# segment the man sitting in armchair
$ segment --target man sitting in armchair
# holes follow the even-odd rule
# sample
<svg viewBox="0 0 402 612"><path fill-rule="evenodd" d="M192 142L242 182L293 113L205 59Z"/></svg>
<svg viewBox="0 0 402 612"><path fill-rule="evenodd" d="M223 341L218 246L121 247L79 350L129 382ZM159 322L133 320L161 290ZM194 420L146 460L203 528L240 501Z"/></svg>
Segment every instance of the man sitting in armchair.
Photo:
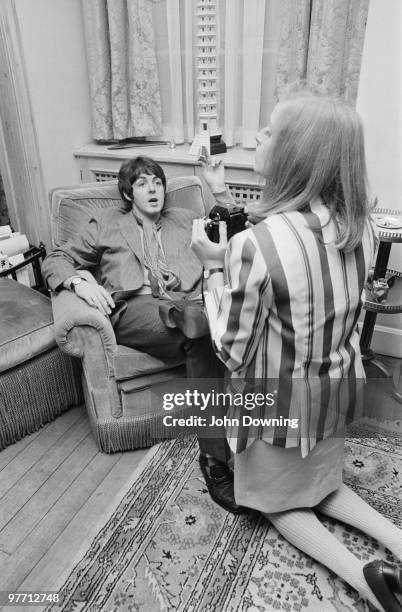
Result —
<svg viewBox="0 0 402 612"><path fill-rule="evenodd" d="M52 252L44 261L42 270L49 287L54 291L69 289L88 304L110 317L119 344L140 350L165 360L185 359L188 377L217 377L222 373L211 347L206 318L200 301L202 266L189 247L194 213L189 210L172 208L164 210L166 183L164 171L158 163L148 157L138 157L122 163L118 177L118 186L122 199L122 207L94 211L87 226L78 234ZM100 283L88 281L88 276L84 271L97 269Z"/></svg>
<svg viewBox="0 0 402 612"><path fill-rule="evenodd" d="M54 250L43 262L43 275L53 292L64 288L74 292L80 298L110 318L115 332L117 343L145 352L164 360L184 359L188 378L222 378L224 369L213 351L207 321L201 301L202 266L190 247L193 220L196 216L194 212L181 208L164 209L166 178L160 165L150 158L138 157L122 163L118 177L118 186L122 201L122 207L96 210L82 232ZM234 500L233 474L217 474L216 482L208 475L209 489L213 498L227 509L236 512L240 510ZM209 454L213 448L213 455L225 462L231 453L224 438L213 440L199 439L201 452ZM98 284L87 272L92 270L97 272Z"/></svg>

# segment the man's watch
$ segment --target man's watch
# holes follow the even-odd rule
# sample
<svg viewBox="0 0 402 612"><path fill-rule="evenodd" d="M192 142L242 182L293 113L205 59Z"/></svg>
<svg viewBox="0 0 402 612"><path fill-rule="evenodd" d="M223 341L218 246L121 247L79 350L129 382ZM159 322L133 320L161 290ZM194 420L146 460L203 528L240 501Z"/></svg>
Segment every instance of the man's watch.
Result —
<svg viewBox="0 0 402 612"><path fill-rule="evenodd" d="M85 281L86 280L81 277L77 276L72 278L69 285L70 290L75 293L76 287L80 283Z"/></svg>
<svg viewBox="0 0 402 612"><path fill-rule="evenodd" d="M212 275L215 273L223 273L225 269L221 268L213 268L211 269L204 269L203 273L204 279L208 279Z"/></svg>

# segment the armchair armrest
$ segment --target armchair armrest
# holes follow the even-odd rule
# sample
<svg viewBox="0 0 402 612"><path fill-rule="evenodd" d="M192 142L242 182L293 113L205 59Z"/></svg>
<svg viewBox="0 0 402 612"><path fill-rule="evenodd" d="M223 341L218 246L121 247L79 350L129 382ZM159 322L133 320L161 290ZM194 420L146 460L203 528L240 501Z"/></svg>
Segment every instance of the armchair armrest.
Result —
<svg viewBox="0 0 402 612"><path fill-rule="evenodd" d="M83 358L85 350L84 343L79 341L79 337L75 334L70 333L76 328L81 327L89 327L96 331L100 336L105 353L109 358L116 350L116 340L113 328L109 319L98 310L89 306L86 302L68 290L63 290L56 294L52 295L52 302L54 321L54 325L56 341L62 350L73 356ZM112 359L108 360L112 364Z"/></svg>
<svg viewBox="0 0 402 612"><path fill-rule="evenodd" d="M75 294L64 289L60 293L52 296L52 300L56 341L62 350L73 356L82 358L83 367L86 384L85 389L87 406L93 406L89 411L90 419L102 417L119 417L123 415L114 374L113 356L117 349L115 334L109 319L98 310L89 306Z"/></svg>

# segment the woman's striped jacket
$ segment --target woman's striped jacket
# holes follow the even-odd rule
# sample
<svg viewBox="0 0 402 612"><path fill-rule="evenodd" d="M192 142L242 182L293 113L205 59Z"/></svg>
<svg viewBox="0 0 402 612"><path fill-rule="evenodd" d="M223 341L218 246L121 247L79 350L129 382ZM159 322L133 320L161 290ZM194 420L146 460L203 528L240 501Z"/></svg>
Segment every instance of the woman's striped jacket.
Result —
<svg viewBox="0 0 402 612"><path fill-rule="evenodd" d="M251 392L274 393L275 399L273 406L258 405L251 411L232 406L228 413L235 425L227 428L228 441L235 452L240 452L258 438L279 446L289 447L299 445L304 457L317 441L339 432L345 423L354 419L361 408L360 396L365 377L360 354L357 322L361 308L363 288L374 253L375 239L371 224L367 223L361 245L352 252L345 253L335 248L336 228L327 208L319 200L298 211L271 215L257 225L234 236L229 243L225 264L227 284L206 294L206 305L213 343L218 356L232 373L232 388ZM255 424L243 426L243 417L246 413L255 419ZM289 426L290 418L299 419L297 428ZM239 417L238 425L233 419ZM270 422L266 418L278 419Z"/></svg>

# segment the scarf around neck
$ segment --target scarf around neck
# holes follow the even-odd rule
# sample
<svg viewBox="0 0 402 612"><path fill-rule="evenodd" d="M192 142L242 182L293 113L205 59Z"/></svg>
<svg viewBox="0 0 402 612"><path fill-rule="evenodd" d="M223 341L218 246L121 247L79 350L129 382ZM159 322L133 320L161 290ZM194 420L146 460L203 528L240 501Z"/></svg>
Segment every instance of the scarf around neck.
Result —
<svg viewBox="0 0 402 612"><path fill-rule="evenodd" d="M161 219L155 222L145 218L141 218L133 209L133 213L138 225L142 228L143 232L144 265L148 271L149 278L152 295L155 297L162 297L174 300L174 296L170 296L168 292L174 292L180 290L181 282L177 275L168 268L165 256L161 246L158 234L161 229Z"/></svg>

